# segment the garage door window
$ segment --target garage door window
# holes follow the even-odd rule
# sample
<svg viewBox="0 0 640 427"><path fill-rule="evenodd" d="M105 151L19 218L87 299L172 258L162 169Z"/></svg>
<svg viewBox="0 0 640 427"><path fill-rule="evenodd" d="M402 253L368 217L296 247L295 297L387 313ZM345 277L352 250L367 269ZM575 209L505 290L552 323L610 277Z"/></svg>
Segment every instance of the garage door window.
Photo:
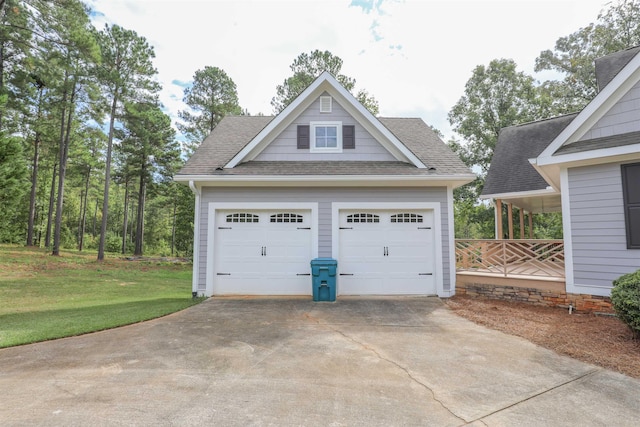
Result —
<svg viewBox="0 0 640 427"><path fill-rule="evenodd" d="M280 213L278 214L274 214L270 216L270 223L303 223L303 216L298 214L290 213Z"/></svg>
<svg viewBox="0 0 640 427"><path fill-rule="evenodd" d="M418 214L410 213L400 213L391 215L391 223L423 223L423 216Z"/></svg>
<svg viewBox="0 0 640 427"><path fill-rule="evenodd" d="M246 213L235 213L226 215L226 223L259 223L259 216L254 214Z"/></svg>
<svg viewBox="0 0 640 427"><path fill-rule="evenodd" d="M347 223L379 223L380 219L379 215L367 213L358 213L354 214L347 215Z"/></svg>

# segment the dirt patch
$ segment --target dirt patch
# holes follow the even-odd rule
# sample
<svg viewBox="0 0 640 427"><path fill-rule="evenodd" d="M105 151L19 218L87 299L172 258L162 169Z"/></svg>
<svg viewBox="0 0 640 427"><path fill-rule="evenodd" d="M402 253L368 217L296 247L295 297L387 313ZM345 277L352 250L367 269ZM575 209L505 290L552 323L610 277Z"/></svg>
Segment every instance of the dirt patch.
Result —
<svg viewBox="0 0 640 427"><path fill-rule="evenodd" d="M616 317L590 314L569 314L567 309L537 306L531 304L458 296L446 300L446 304L457 314L480 325L524 338L538 345L579 360L619 372L640 379L640 340L634 340L631 332L627 326Z"/></svg>

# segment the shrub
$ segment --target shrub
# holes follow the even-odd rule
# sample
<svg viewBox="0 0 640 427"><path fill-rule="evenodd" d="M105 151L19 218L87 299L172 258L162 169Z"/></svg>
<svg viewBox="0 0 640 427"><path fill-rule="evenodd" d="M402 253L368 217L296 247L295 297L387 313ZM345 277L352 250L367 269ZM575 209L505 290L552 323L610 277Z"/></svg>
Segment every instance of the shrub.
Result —
<svg viewBox="0 0 640 427"><path fill-rule="evenodd" d="M640 338L640 269L638 271L624 275L613 281L614 286L611 293L611 298L612 304L619 318L627 324L632 329L635 338Z"/></svg>

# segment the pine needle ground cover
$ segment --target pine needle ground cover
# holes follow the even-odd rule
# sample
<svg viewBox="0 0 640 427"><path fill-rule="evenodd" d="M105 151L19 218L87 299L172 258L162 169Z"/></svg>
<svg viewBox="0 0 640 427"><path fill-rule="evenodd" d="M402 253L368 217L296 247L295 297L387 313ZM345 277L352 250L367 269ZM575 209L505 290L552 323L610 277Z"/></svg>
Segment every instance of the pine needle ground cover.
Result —
<svg viewBox="0 0 640 427"><path fill-rule="evenodd" d="M0 348L77 335L112 328L162 316L184 309L201 301L191 297L191 265L177 263L132 261L116 258L109 258L99 264L96 260L96 254L65 252L59 257L50 256L50 252L42 249L0 245Z"/></svg>

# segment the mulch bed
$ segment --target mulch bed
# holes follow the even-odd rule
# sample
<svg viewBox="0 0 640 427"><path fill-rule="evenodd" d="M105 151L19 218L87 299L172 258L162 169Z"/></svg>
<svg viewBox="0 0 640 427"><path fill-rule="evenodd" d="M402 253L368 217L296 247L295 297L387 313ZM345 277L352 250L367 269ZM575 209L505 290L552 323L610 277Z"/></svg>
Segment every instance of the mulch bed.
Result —
<svg viewBox="0 0 640 427"><path fill-rule="evenodd" d="M615 316L606 316L590 314L569 314L567 309L538 306L531 304L479 298L473 298L466 296L455 296L445 301L447 305L458 315L481 325L512 335L524 338L536 344L567 356L640 379L640 340L635 340L629 328Z"/></svg>

